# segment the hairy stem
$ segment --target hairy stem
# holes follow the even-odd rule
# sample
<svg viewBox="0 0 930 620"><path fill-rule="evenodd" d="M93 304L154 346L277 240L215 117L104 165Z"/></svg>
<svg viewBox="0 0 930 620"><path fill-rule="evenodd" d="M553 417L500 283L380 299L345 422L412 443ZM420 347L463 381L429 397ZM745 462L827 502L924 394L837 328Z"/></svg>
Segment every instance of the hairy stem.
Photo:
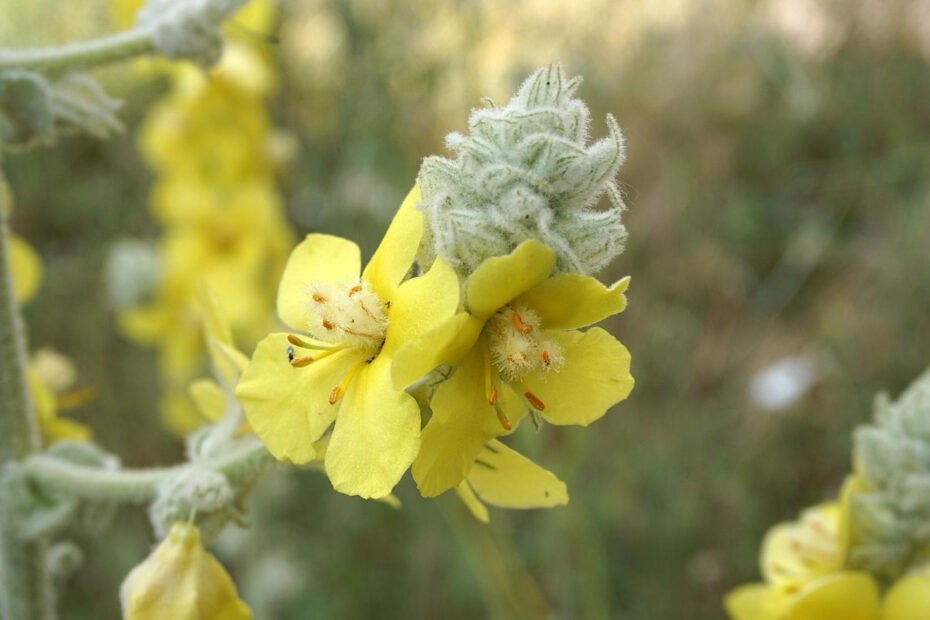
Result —
<svg viewBox="0 0 930 620"><path fill-rule="evenodd" d="M93 500L103 500L130 503L142 503L153 499L160 483L179 473L183 469L183 465L161 468L108 470L74 464L48 455L33 455L24 462L26 472L30 480L41 491ZM258 440L248 439L240 446L228 453L206 462L205 466L227 476L232 484L243 483L272 468L275 461Z"/></svg>
<svg viewBox="0 0 930 620"><path fill-rule="evenodd" d="M20 312L15 298L10 258L7 216L10 205L0 203L0 468L7 462L23 460L38 447L38 433L25 376L26 348ZM44 542L24 542L15 535L10 524L0 522L0 610L6 620L47 620L55 616L46 563L46 546ZM9 194L0 189L0 202ZM0 184L6 183L0 173Z"/></svg>
<svg viewBox="0 0 930 620"><path fill-rule="evenodd" d="M151 28L136 28L130 30L82 42L67 44L59 47L28 50L0 50L0 71L15 69L33 70L51 73L88 69L101 65L123 60L155 51Z"/></svg>

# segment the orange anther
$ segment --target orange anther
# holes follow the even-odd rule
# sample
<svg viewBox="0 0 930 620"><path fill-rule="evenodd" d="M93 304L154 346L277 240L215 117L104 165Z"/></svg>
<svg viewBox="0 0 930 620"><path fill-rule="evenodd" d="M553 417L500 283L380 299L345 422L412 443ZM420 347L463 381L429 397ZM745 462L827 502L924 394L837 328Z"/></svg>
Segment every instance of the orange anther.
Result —
<svg viewBox="0 0 930 620"><path fill-rule="evenodd" d="M527 391L524 394L524 396L527 400L536 410L541 411L545 410L545 405L541 399L531 392Z"/></svg>
<svg viewBox="0 0 930 620"><path fill-rule="evenodd" d="M547 351L543 350L541 353L541 357L543 362L546 367L549 367L551 364L551 359Z"/></svg>
<svg viewBox="0 0 930 620"><path fill-rule="evenodd" d="M492 405L496 405L498 398L498 392L496 386L492 386L490 390L490 394L488 398L488 402Z"/></svg>
<svg viewBox="0 0 930 620"><path fill-rule="evenodd" d="M360 285L356 285L351 288L348 293L348 296L351 297L355 294L361 292L362 290L362 286Z"/></svg>
<svg viewBox="0 0 930 620"><path fill-rule="evenodd" d="M512 321L515 328L519 333L524 334L528 334L532 331L532 327L523 323L522 319L518 313L514 312L512 316Z"/></svg>
<svg viewBox="0 0 930 620"><path fill-rule="evenodd" d="M322 295L318 293L314 293L312 296L313 301L317 302L318 303L322 303L326 301L326 298Z"/></svg>
<svg viewBox="0 0 930 620"><path fill-rule="evenodd" d="M322 322L323 327L328 330L333 330L335 326L334 326L332 322L329 321L324 319Z"/></svg>
<svg viewBox="0 0 930 620"><path fill-rule="evenodd" d="M512 425L500 407L496 407L496 411L498 419L503 428L508 431L512 430Z"/></svg>
<svg viewBox="0 0 930 620"><path fill-rule="evenodd" d="M331 391L329 395L328 401L330 405L335 405L341 395L342 390L340 386L335 386Z"/></svg>
<svg viewBox="0 0 930 620"><path fill-rule="evenodd" d="M288 361L292 367L299 368L307 366L314 361L313 357L309 356L305 357L294 358Z"/></svg>

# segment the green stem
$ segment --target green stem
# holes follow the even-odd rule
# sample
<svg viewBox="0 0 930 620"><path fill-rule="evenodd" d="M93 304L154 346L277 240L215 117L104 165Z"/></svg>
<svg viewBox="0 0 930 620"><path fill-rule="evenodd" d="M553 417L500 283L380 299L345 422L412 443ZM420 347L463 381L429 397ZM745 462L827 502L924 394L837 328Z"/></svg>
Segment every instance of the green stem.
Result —
<svg viewBox="0 0 930 620"><path fill-rule="evenodd" d="M134 503L143 503L154 498L159 484L182 471L183 465L161 468L108 470L80 465L47 455L33 455L24 462L26 474L39 490L50 494L65 495L87 499ZM257 439L244 441L243 445L226 454L204 463L205 467L224 474L235 485L248 480L270 469L276 462Z"/></svg>
<svg viewBox="0 0 930 620"><path fill-rule="evenodd" d="M35 70L51 73L86 69L153 52L155 48L151 28L136 28L131 30L77 43L72 43L58 47L29 50L0 50L0 72L13 69Z"/></svg>
<svg viewBox="0 0 930 620"><path fill-rule="evenodd" d="M38 448L38 434L25 374L26 348L19 308L15 298L10 257L7 215L11 205L0 204L0 468L7 462L22 460ZM7 620L48 620L55 617L50 582L46 565L46 546L44 542L24 542L18 538L9 524L0 522L0 611ZM0 203L10 195L0 186ZM5 185L5 181L0 173L0 185Z"/></svg>

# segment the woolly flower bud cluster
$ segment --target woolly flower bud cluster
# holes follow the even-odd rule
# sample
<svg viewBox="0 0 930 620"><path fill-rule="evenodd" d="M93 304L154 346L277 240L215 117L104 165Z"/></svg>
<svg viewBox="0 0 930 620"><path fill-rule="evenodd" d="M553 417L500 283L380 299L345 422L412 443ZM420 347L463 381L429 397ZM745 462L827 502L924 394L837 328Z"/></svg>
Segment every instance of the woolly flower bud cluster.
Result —
<svg viewBox="0 0 930 620"><path fill-rule="evenodd" d="M930 549L930 371L916 380L894 403L885 395L880 395L876 401L875 421L872 425L860 428L855 435L855 462L857 466L858 484L851 500L851 546L849 554L849 564L891 579L926 562Z"/></svg>
<svg viewBox="0 0 930 620"><path fill-rule="evenodd" d="M627 234L621 218L624 206L618 187L613 180L624 158L623 139L614 117L607 115L608 136L588 146L590 113L584 102L575 97L582 78L568 79L560 66L550 66L531 75L511 100L502 108L486 99L487 108L473 111L468 123L469 135L451 134L446 139L447 147L456 153L454 160L436 156L425 158L419 176L428 228L421 247L421 263L427 265L439 254L461 273L471 273L485 258L507 254L524 240L537 239L556 251L557 270L590 274L599 270L622 251ZM605 192L612 206L605 211L594 208Z"/></svg>

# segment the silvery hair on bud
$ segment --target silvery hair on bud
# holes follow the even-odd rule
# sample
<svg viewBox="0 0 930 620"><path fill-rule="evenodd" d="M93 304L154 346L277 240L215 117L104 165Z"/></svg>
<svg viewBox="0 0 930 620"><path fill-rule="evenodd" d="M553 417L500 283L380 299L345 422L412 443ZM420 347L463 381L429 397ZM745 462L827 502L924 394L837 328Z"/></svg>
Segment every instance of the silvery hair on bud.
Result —
<svg viewBox="0 0 930 620"><path fill-rule="evenodd" d="M558 271L593 274L622 252L627 233L621 217L625 207L614 178L625 157L621 131L614 117L607 115L608 136L588 146L590 113L585 103L575 96L582 77L568 79L560 66L549 66L533 73L503 108L485 99L486 108L473 110L468 122L468 135L453 133L446 137L446 146L455 153L454 159L432 156L423 161L418 178L424 197L421 206L428 224L420 254L421 265L428 266L440 254L461 273L470 274L485 258L507 254L526 239L537 239L556 251ZM611 204L607 210L595 208L605 192Z"/></svg>

